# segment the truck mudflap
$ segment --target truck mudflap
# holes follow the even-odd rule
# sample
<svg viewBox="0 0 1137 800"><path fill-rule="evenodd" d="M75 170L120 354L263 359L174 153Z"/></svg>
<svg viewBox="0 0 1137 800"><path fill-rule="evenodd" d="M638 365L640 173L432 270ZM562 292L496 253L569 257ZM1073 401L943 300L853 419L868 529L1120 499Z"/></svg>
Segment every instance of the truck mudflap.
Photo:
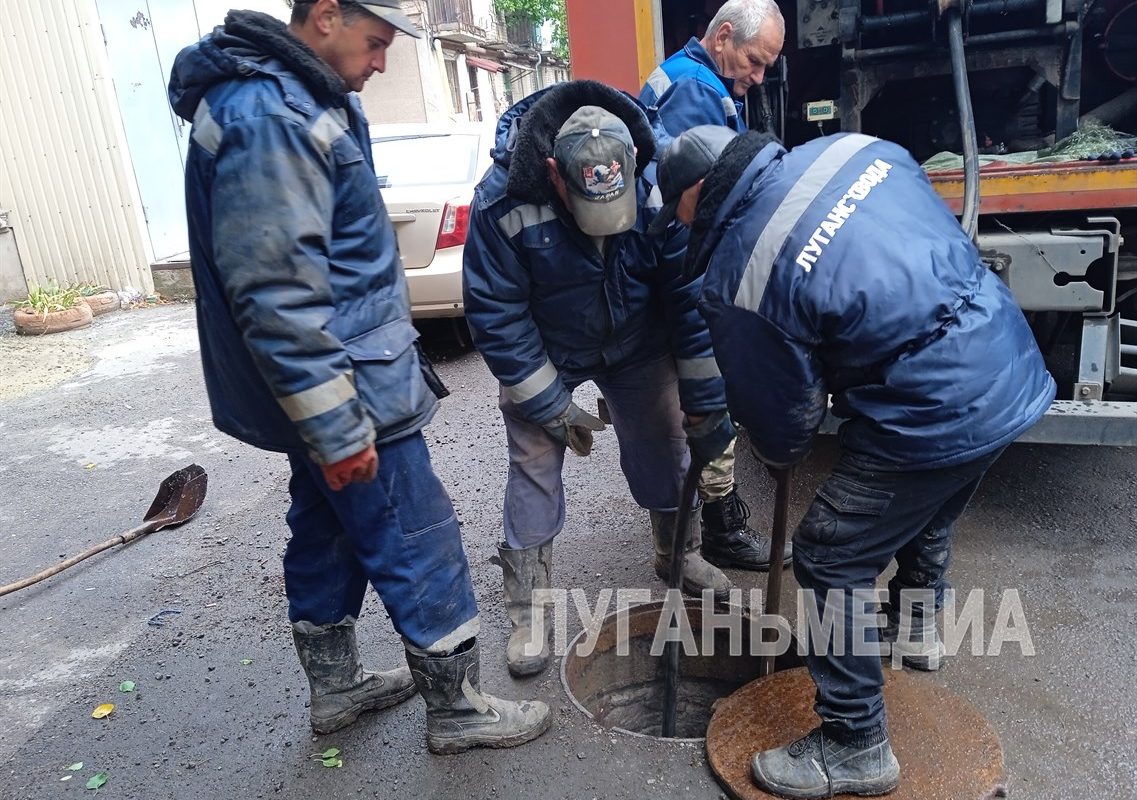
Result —
<svg viewBox="0 0 1137 800"><path fill-rule="evenodd" d="M1039 422L1015 441L1024 443L1082 445L1137 446L1137 402L1105 401L1055 400ZM823 434L835 434L844 419L828 413L819 431Z"/></svg>

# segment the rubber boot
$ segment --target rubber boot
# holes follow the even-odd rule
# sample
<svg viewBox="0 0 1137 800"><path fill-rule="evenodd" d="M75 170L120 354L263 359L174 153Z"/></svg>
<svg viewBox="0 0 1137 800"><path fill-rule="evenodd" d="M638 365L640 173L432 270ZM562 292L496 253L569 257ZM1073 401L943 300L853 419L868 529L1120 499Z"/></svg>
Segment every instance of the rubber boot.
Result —
<svg viewBox="0 0 1137 800"><path fill-rule="evenodd" d="M537 701L508 701L480 692L479 647L476 640L470 639L448 656L434 656L407 649L407 660L416 684L427 706L427 745L430 752L437 754L455 754L477 747L504 748L517 746L539 737L550 727L552 721L547 704Z"/></svg>
<svg viewBox="0 0 1137 800"><path fill-rule="evenodd" d="M708 562L721 568L734 568L761 571L769 570L771 560L772 537L768 533L760 534L748 526L750 510L734 488L730 493L718 500L704 502L702 511L703 535L701 553ZM778 560L785 567L792 562L792 544L787 540Z"/></svg>
<svg viewBox="0 0 1137 800"><path fill-rule="evenodd" d="M355 632L355 618L348 616L338 623L317 626L303 620L292 625L295 648L310 685L310 719L312 730L319 734L331 733L352 724L363 712L385 708L403 702L415 694L416 688L409 670L405 667L379 673L366 672L362 667Z"/></svg>
<svg viewBox="0 0 1137 800"><path fill-rule="evenodd" d="M533 630L534 616L533 591L551 588L551 563L552 543L537 547L522 549L510 549L504 544L499 545L497 563L502 567L505 606L511 621L511 631L506 652L508 671L515 677L529 676L541 672L547 667L550 656L548 637L550 626L546 613L538 613L541 630ZM539 650L534 646L537 641L542 645Z"/></svg>
<svg viewBox="0 0 1137 800"><path fill-rule="evenodd" d="M713 589L715 601L726 602L733 584L722 571L705 561L700 553L701 537L701 526L697 510L692 510L689 520L683 568L682 592L695 597L701 597L704 589ZM678 512L662 512L652 510L650 514L655 548L654 568L658 576L665 581L669 581L672 549Z"/></svg>

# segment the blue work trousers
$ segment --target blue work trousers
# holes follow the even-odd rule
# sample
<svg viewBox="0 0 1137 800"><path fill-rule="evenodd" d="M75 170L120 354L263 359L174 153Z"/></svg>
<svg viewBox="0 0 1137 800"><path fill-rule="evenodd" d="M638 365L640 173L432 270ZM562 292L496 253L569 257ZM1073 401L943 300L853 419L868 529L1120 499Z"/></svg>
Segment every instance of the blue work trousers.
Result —
<svg viewBox="0 0 1137 800"><path fill-rule="evenodd" d="M679 401L676 366L672 356L666 355L634 366L611 369L592 378L606 402L619 444L621 466L635 502L643 508L659 511L676 511L680 484L690 461ZM515 550L536 547L551 541L562 529L565 521L565 497L562 474L566 446L555 440L543 427L522 417L502 390L500 400L509 446L509 469L504 502L504 534L507 545Z"/></svg>
<svg viewBox="0 0 1137 800"><path fill-rule="evenodd" d="M290 620L323 625L359 615L368 582L375 588L397 631L408 644L430 653L446 653L478 632L478 610L457 520L450 498L432 469L428 449L420 432L378 447L379 466L377 479L367 483L353 483L336 492L328 487L319 465L305 455L290 454L292 503L286 518L292 534L284 556L284 573Z"/></svg>
<svg viewBox="0 0 1137 800"><path fill-rule="evenodd" d="M876 627L854 626L854 604L864 604L880 575L895 557L899 568L889 585L890 597L898 604L901 590L915 590L916 595L934 596L937 609L941 607L954 523L964 511L985 473L1002 453L1002 449L975 460L954 466L920 471L895 471L850 452L844 452L829 477L823 482L793 537L795 578L803 589L813 591L819 620L824 620L827 611L841 622L826 642L809 635L807 664L816 686L815 709L827 734L849 746L869 746L887 737L882 691L883 673L879 656L868 652L862 642L854 649L854 633L871 644L877 641ZM843 602L843 608L827 604L830 590L838 590L834 603ZM872 609L858 608L856 613L862 622ZM917 614L929 611L917 606Z"/></svg>

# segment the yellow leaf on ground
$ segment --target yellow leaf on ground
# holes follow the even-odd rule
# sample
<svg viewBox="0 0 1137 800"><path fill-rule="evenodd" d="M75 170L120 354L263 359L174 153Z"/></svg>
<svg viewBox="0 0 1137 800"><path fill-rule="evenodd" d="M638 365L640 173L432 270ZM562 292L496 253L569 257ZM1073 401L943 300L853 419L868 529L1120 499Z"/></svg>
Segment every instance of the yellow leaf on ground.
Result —
<svg viewBox="0 0 1137 800"><path fill-rule="evenodd" d="M98 706L91 714L92 718L98 719L102 719L108 716L113 712L115 708L114 704L107 703Z"/></svg>

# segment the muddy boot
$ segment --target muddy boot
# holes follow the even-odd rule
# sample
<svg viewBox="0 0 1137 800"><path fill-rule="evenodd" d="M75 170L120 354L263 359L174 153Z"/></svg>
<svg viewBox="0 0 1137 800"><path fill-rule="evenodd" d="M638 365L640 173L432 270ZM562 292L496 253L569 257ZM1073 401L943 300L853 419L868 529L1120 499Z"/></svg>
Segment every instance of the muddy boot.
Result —
<svg viewBox="0 0 1137 800"><path fill-rule="evenodd" d="M312 730L320 735L330 733L350 725L364 712L388 707L407 700L415 694L416 688L409 670L405 667L381 673L368 672L362 668L355 632L355 618L348 616L338 623L318 626L303 620L293 624L294 643L301 663L309 681L311 698L310 717Z"/></svg>
<svg viewBox="0 0 1137 800"><path fill-rule="evenodd" d="M508 671L515 677L529 676L544 671L550 656L548 641L550 626L543 608L538 614L541 630L535 631L533 627L534 618L533 591L551 588L551 557L552 543L525 549L510 549L504 544L498 545L498 558L494 560L502 567L505 605L510 618L512 630L506 650Z"/></svg>
<svg viewBox="0 0 1137 800"><path fill-rule="evenodd" d="M552 721L547 704L537 701L516 702L500 699L480 691L479 647L475 639L470 639L448 656L433 656L407 649L407 660L416 684L427 705L427 747L434 754L454 754L476 747L509 748L533 740L548 730Z"/></svg>
<svg viewBox="0 0 1137 800"><path fill-rule="evenodd" d="M697 511L693 509L689 521L683 570L682 591L690 596L701 597L703 589L713 589L715 601L726 602L733 584L722 571L706 562L700 554L701 526ZM650 514L655 548L654 568L658 576L665 581L669 581L672 547L675 537L675 528L678 516L677 512L661 512L652 510Z"/></svg>
<svg viewBox="0 0 1137 800"><path fill-rule="evenodd" d="M760 571L768 570L770 566L772 541L770 534L759 534L747 525L751 511L733 488L730 493L718 500L704 502L702 511L703 535L701 553L708 562L722 568L735 568ZM792 562L792 546L788 539L778 560L783 567Z"/></svg>
<svg viewBox="0 0 1137 800"><path fill-rule="evenodd" d="M763 791L780 797L810 800L844 794L875 796L891 793L899 784L900 767L887 740L863 747L844 746L824 735L820 728L814 728L809 734L787 746L757 753L751 758L752 773L756 783Z"/></svg>
<svg viewBox="0 0 1137 800"><path fill-rule="evenodd" d="M887 625L879 631L883 657L891 659L892 668L906 667L922 671L937 671L942 667L946 649L938 634L935 614L917 617L906 609L904 613L893 609L888 603L881 609L887 616Z"/></svg>

